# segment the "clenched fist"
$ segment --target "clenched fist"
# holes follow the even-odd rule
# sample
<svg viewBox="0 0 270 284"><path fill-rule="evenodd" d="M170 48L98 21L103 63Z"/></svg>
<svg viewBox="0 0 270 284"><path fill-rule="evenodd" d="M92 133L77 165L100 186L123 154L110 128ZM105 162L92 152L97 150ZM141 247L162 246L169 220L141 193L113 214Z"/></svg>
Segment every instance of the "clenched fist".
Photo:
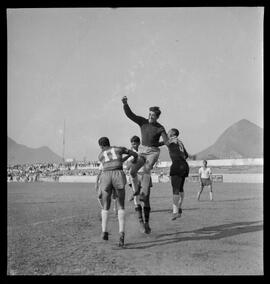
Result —
<svg viewBox="0 0 270 284"><path fill-rule="evenodd" d="M122 99L123 104L127 104L127 97L125 95Z"/></svg>

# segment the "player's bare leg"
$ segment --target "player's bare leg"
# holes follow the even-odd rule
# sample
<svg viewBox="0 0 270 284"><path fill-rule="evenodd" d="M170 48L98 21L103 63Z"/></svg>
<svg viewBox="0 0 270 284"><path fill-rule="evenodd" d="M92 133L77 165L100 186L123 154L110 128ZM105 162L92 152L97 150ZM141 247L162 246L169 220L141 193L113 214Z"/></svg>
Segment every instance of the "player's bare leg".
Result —
<svg viewBox="0 0 270 284"><path fill-rule="evenodd" d="M125 189L120 189L116 191L118 192L117 193L119 204L118 214L119 230L120 237L119 240L119 246L122 247L124 246L125 227L125 206L124 208L125 202Z"/></svg>
<svg viewBox="0 0 270 284"><path fill-rule="evenodd" d="M131 166L129 174L130 174L131 178L131 182L133 191L133 195L135 196L139 194L139 185L138 174L137 174L139 170L145 163L145 159L143 157L139 156L137 162Z"/></svg>
<svg viewBox="0 0 270 284"><path fill-rule="evenodd" d="M140 197L139 196L140 201L146 202L146 199L149 194L150 187L151 173L152 166L147 163L144 166L144 170L143 174L142 183L141 183L142 185Z"/></svg>
<svg viewBox="0 0 270 284"><path fill-rule="evenodd" d="M103 191L102 194L103 210L102 208L101 213L102 225L101 223L102 229L102 239L104 240L108 240L108 220L109 212L111 201L111 192Z"/></svg>
<svg viewBox="0 0 270 284"><path fill-rule="evenodd" d="M98 202L101 209L103 209L103 208L102 193L100 189L98 191Z"/></svg>
<svg viewBox="0 0 270 284"><path fill-rule="evenodd" d="M179 194L174 193L173 196L173 204L172 208L173 206L172 220L174 220L178 218L179 216L179 208L180 194L178 193Z"/></svg>
<svg viewBox="0 0 270 284"><path fill-rule="evenodd" d="M113 211L115 216L117 216L118 207L117 203L117 199L115 198L116 199L112 199L113 205Z"/></svg>
<svg viewBox="0 0 270 284"><path fill-rule="evenodd" d="M178 212L180 215L181 217L182 211L182 206L184 198L184 192L180 192L179 195L180 193L180 200L178 208L179 208L178 211Z"/></svg>
<svg viewBox="0 0 270 284"><path fill-rule="evenodd" d="M210 200L213 201L213 196L212 185L209 185L210 189L209 196L210 196Z"/></svg>
<svg viewBox="0 0 270 284"><path fill-rule="evenodd" d="M113 190L112 197L113 207L114 215L117 216L118 206L117 195L115 190Z"/></svg>
<svg viewBox="0 0 270 284"><path fill-rule="evenodd" d="M199 188L201 188L197 195L197 200L199 201L200 200L200 196L203 190L203 187L205 186L201 185L201 187Z"/></svg>

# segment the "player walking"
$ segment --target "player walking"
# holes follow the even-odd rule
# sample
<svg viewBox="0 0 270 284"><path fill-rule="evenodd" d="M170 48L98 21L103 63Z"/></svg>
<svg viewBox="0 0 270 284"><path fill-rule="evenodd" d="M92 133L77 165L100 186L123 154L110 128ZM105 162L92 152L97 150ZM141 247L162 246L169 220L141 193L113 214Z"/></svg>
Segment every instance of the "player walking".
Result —
<svg viewBox="0 0 270 284"><path fill-rule="evenodd" d="M207 161L205 160L203 160L203 165L199 170L200 188L200 190L197 195L197 198L199 201L200 197L200 196L203 190L204 186L208 186L210 187L210 191L209 193L211 202L213 199L212 182L212 173L211 168L207 167Z"/></svg>
<svg viewBox="0 0 270 284"><path fill-rule="evenodd" d="M120 238L119 241L119 246L122 247L124 246L125 224L125 212L124 208L125 198L125 191L126 177L123 169L122 154L132 155L135 159L134 160L135 163L138 156L138 154L124 147L110 146L110 140L106 137L102 137L97 141L102 151L101 152L98 157L98 160L102 163L103 167L100 177L100 189L102 193L102 199L103 209L101 210L102 224L102 240L108 240L108 233L107 229L108 219L108 215L110 207L112 190L114 188L117 194L119 203L118 216Z"/></svg>
<svg viewBox="0 0 270 284"><path fill-rule="evenodd" d="M165 128L160 124L157 121L161 113L159 107L150 107L148 119L135 115L131 110L127 102L127 98L125 95L122 99L124 111L128 118L130 119L140 126L141 131L142 143L139 148L139 157L136 165L132 168L130 172L132 184L135 194L135 195L139 193L138 188L138 179L137 172L144 164L143 173L142 187L139 199L145 202L146 205L149 194L149 187L151 175L151 171L154 165L158 160L160 152L159 148L160 144L159 140L162 135L163 143L167 145L168 137L166 133ZM149 207L145 206L144 210L149 210L149 215L151 209L149 204ZM147 222L146 226L148 227L150 225ZM150 227L146 231L151 231Z"/></svg>

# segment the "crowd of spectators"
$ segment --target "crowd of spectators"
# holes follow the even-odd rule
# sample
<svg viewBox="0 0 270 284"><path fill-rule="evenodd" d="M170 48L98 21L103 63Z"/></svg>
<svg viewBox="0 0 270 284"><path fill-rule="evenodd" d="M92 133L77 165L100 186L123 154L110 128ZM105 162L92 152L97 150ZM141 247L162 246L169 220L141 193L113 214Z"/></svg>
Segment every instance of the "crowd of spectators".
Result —
<svg viewBox="0 0 270 284"><path fill-rule="evenodd" d="M94 176L98 174L99 168L99 162L95 161L91 161L87 162L63 163L46 163L24 164L8 165L7 170L7 182L30 182L41 181L45 179L49 179L53 181L58 181L60 176ZM152 173L163 176L168 174L166 169L157 168L157 164L153 169Z"/></svg>
<svg viewBox="0 0 270 284"><path fill-rule="evenodd" d="M77 175L81 176L86 175L92 175L92 176L97 174L98 170L99 163L94 161L92 162L80 162L72 164L68 163L46 163L24 164L8 165L7 170L7 182L33 182L42 180L42 178L50 178L53 180L58 180L60 176L64 176Z"/></svg>

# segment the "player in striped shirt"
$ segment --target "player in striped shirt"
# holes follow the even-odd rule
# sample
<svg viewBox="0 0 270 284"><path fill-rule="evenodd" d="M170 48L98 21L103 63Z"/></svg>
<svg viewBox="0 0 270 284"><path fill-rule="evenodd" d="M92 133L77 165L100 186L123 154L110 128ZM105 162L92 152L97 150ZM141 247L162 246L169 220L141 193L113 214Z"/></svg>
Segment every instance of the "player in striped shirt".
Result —
<svg viewBox="0 0 270 284"><path fill-rule="evenodd" d="M102 137L97 141L101 149L101 152L98 157L98 160L102 163L103 169L100 176L100 189L102 193L102 197L103 209L101 210L102 224L102 240L108 240L108 233L107 229L108 221L108 215L110 207L112 191L114 187L118 197L119 208L118 211L119 233L120 233L119 246L124 247L125 226L125 212L124 208L125 202L125 194L126 176L123 170L122 156L126 154L127 155L132 155L134 158L134 163L136 163L138 157L137 153L124 147L110 146L110 140L106 137Z"/></svg>

